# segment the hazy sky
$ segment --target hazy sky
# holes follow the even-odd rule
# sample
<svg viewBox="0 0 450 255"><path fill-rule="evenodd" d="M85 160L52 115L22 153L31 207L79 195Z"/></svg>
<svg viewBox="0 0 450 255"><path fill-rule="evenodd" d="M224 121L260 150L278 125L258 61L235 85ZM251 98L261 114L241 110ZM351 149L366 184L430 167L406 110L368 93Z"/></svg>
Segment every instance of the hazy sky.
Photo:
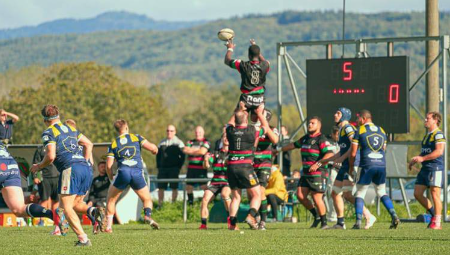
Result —
<svg viewBox="0 0 450 255"><path fill-rule="evenodd" d="M103 12L123 10L140 14L144 14L154 19L175 21L228 18L232 16L253 13L272 13L287 10L332 10L342 9L342 0L70 0L0 0L0 28L14 28L29 25L37 25L44 22L64 18L75 18L79 19L93 17ZM347 10L354 12L404 11L423 11L425 7L425 0L346 0ZM439 0L440 10L450 11L450 0Z"/></svg>

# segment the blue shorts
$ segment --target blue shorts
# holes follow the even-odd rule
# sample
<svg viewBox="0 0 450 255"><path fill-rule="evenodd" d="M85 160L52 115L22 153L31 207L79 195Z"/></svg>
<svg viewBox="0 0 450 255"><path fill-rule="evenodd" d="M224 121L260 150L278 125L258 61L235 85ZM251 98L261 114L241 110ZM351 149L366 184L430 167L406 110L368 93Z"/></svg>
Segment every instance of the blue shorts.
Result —
<svg viewBox="0 0 450 255"><path fill-rule="evenodd" d="M342 165L337 174L335 181L338 181L343 182L345 180L349 180L348 172L349 166L347 165Z"/></svg>
<svg viewBox="0 0 450 255"><path fill-rule="evenodd" d="M373 182L376 185L380 185L385 183L386 177L386 168L384 167L371 167L367 168L359 168L357 175L357 179L356 183L362 185L369 185Z"/></svg>
<svg viewBox="0 0 450 255"><path fill-rule="evenodd" d="M442 187L443 185L443 181L444 177L443 172L445 171L439 171L427 169L422 168L418 174L417 177L415 184L418 185L422 185L428 187Z"/></svg>
<svg viewBox="0 0 450 255"><path fill-rule="evenodd" d="M118 170L117 175L114 177L113 184L117 189L123 190L128 187L129 184L133 190L139 190L147 186L146 179L145 181L143 169L139 168L121 167Z"/></svg>
<svg viewBox="0 0 450 255"><path fill-rule="evenodd" d="M4 187L13 186L21 187L21 182L20 171L18 165L16 161L12 159L8 159L10 160L1 160L0 163L0 187Z"/></svg>
<svg viewBox="0 0 450 255"><path fill-rule="evenodd" d="M90 188L92 183L93 173L91 166L84 163L78 163L73 165L69 168L64 170L60 173L58 187L58 193L66 195L85 195Z"/></svg>

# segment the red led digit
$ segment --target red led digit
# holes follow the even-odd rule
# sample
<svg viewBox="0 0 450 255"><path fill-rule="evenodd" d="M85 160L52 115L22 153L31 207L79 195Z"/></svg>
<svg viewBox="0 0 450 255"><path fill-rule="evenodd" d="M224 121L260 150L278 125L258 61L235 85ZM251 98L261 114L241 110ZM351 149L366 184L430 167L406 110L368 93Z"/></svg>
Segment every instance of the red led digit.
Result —
<svg viewBox="0 0 450 255"><path fill-rule="evenodd" d="M343 80L346 81L351 81L352 79L352 69L351 71L350 67L352 64L352 62L344 62L343 67L343 71L344 75Z"/></svg>
<svg viewBox="0 0 450 255"><path fill-rule="evenodd" d="M399 101L399 85L397 84L391 84L389 87L389 97L388 99L390 104L398 103Z"/></svg>

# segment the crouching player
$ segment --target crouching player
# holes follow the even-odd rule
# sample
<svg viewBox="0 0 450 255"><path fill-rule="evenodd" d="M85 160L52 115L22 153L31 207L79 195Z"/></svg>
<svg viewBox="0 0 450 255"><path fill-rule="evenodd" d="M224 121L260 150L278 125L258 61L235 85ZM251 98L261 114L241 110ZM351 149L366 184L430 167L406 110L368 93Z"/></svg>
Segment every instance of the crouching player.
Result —
<svg viewBox="0 0 450 255"><path fill-rule="evenodd" d="M159 229L158 223L151 218L153 203L144 175L143 163L141 156L141 147L149 151L155 156L158 150L157 146L149 142L143 137L137 134L129 133L128 123L125 120L121 119L114 122L114 127L119 135L112 143L108 149L107 157L107 174L112 183L109 189L107 199L107 226L105 232L112 233L112 226L116 203L124 189L130 185L142 201L144 209L144 220L154 229ZM118 170L116 175L113 180L112 168L115 159L118 163Z"/></svg>
<svg viewBox="0 0 450 255"><path fill-rule="evenodd" d="M395 230L400 222L393 205L392 201L386 193L385 183L386 175L386 161L385 157L386 143L386 135L383 129L372 123L372 118L371 113L367 110L362 110L359 114L357 120L359 127L353 138L349 162L349 175L352 176L354 164L358 149L360 147L360 164L356 179L357 189L355 197L356 223L352 229L361 229L361 225L364 205L364 199L369 186L373 182L375 186L377 195L391 216L392 220L390 228Z"/></svg>
<svg viewBox="0 0 450 255"><path fill-rule="evenodd" d="M212 166L213 172L214 174L211 180L210 184L205 191L202 201L201 208L201 225L198 229L207 229L207 219L209 214L208 207L209 202L216 196L220 194L224 203L228 215L229 209L231 202L230 193L231 195L231 190L228 183L226 162L228 155L228 142L226 139L226 133L224 132L221 139L216 143L218 146L213 154L206 154L203 162L203 166L206 170ZM227 217L227 221L229 225L229 217Z"/></svg>
<svg viewBox="0 0 450 255"><path fill-rule="evenodd" d="M417 180L415 184L414 195L417 200L432 215L432 219L428 227L432 229L441 229L442 206L441 197L441 188L443 184L444 164L444 160L443 156L446 140L443 132L439 129L439 125L442 119L441 115L436 112L431 112L426 115L425 123L425 127L428 131L422 142L422 151L420 155L412 158L408 168L410 168L417 163L421 163L422 167L417 177ZM425 189L430 189L433 205L424 195Z"/></svg>

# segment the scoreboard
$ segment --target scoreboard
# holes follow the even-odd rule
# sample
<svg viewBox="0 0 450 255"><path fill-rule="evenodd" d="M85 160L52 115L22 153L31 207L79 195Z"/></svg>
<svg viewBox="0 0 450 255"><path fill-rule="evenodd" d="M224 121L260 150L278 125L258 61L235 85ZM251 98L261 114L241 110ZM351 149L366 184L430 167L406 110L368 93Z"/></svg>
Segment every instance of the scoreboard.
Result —
<svg viewBox="0 0 450 255"><path fill-rule="evenodd" d="M306 60L307 76L307 117L318 116L322 118L322 132L328 134L334 122L334 114L339 107L349 108L352 112L352 121L356 121L356 113L364 108L372 113L374 123L382 127L387 133L407 133L409 129L409 60L407 56L397 56L393 57L381 57L334 59Z"/></svg>

